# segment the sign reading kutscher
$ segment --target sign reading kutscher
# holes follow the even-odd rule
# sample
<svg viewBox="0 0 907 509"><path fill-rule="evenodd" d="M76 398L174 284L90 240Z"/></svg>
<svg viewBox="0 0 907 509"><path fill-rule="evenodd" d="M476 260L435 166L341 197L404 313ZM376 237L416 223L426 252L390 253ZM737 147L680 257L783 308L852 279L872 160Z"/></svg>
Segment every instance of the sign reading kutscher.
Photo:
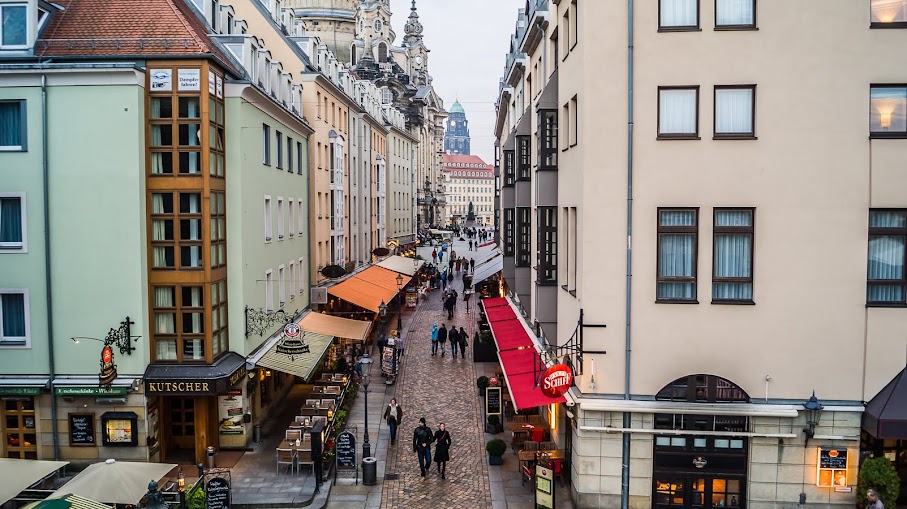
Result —
<svg viewBox="0 0 907 509"><path fill-rule="evenodd" d="M573 374L571 368L564 364L557 364L552 366L545 372L541 385L541 389L542 393L551 398L556 398L564 395L572 385L573 381Z"/></svg>

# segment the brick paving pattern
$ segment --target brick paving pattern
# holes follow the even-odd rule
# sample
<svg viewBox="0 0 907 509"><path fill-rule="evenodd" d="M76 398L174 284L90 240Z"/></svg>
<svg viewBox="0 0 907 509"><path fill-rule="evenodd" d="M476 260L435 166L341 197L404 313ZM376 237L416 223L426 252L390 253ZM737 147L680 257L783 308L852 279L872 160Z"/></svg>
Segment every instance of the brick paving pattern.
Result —
<svg viewBox="0 0 907 509"><path fill-rule="evenodd" d="M470 301L470 314L465 314L465 304L462 300L462 280L458 277L454 287L461 294L453 320L448 320L440 299L440 290L432 290L427 300L420 300L419 307L407 334L406 358L396 390L396 396L404 411L404 419L399 431L397 445L388 449L386 473L399 475L398 479L384 480L381 507L389 509L403 508L410 509L468 508L491 509L492 505L482 423L482 410L475 385L476 369L471 358L472 336L475 324L475 298ZM442 480L434 462L426 478L421 477L417 456L412 449L412 434L420 417L425 417L428 425L435 431L443 421L451 435L450 461L447 465L446 480ZM430 329L433 323L462 326L469 335L466 359L452 359L449 347L446 356L431 356Z"/></svg>

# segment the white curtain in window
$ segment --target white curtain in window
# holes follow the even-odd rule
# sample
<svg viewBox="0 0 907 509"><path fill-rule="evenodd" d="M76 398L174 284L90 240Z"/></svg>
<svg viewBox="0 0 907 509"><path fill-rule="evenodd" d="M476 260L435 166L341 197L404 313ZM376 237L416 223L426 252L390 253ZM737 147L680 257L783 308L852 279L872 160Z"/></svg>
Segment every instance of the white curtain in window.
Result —
<svg viewBox="0 0 907 509"><path fill-rule="evenodd" d="M161 220L155 220L152 222L153 236L153 240L159 241L168 240L166 237L166 227L167 221Z"/></svg>
<svg viewBox="0 0 907 509"><path fill-rule="evenodd" d="M164 213L163 195L156 193L152 194L152 214L160 214Z"/></svg>
<svg viewBox="0 0 907 509"><path fill-rule="evenodd" d="M203 307L202 297L203 299L202 288L200 287L189 287L183 289L183 296L184 302L181 304L185 307Z"/></svg>
<svg viewBox="0 0 907 509"><path fill-rule="evenodd" d="M167 247L153 247L153 267L168 267L169 265L167 259Z"/></svg>
<svg viewBox="0 0 907 509"><path fill-rule="evenodd" d="M177 360L176 344L176 340L166 340L156 339L156 358L159 360Z"/></svg>
<svg viewBox="0 0 907 509"><path fill-rule="evenodd" d="M715 95L715 132L727 134L734 133L753 133L753 89L746 88L744 89L717 89Z"/></svg>
<svg viewBox="0 0 907 509"><path fill-rule="evenodd" d="M693 277L694 259L694 234L661 234L658 261L658 275L665 277ZM657 288L658 298L693 298L695 294L695 283L689 282L679 282L675 283L658 283Z"/></svg>
<svg viewBox="0 0 907 509"><path fill-rule="evenodd" d="M697 93L695 89L667 89L659 91L660 106L659 130L660 134L693 134L697 132L696 123Z"/></svg>
<svg viewBox="0 0 907 509"><path fill-rule="evenodd" d="M175 307L174 296L174 291L173 287L155 287L154 306L158 308L171 308Z"/></svg>
<svg viewBox="0 0 907 509"><path fill-rule="evenodd" d="M716 7L717 26L734 25L752 25L754 22L754 4L755 0L717 0Z"/></svg>
<svg viewBox="0 0 907 509"><path fill-rule="evenodd" d="M188 194L188 209L189 207L188 213L201 213L201 207L200 194L196 194Z"/></svg>
<svg viewBox="0 0 907 509"><path fill-rule="evenodd" d="M162 146L162 126L158 125L152 125L152 135L151 146Z"/></svg>
<svg viewBox="0 0 907 509"><path fill-rule="evenodd" d="M661 21L660 25L663 27L672 27L695 26L698 24L697 19L698 0L660 0L660 11Z"/></svg>
<svg viewBox="0 0 907 509"><path fill-rule="evenodd" d="M184 340L183 358L187 360L204 360L203 345L203 340L194 340Z"/></svg>
<svg viewBox="0 0 907 509"><path fill-rule="evenodd" d="M715 236L715 244L714 277L747 278L752 274L751 248L752 238L747 234L720 234ZM752 283L715 282L713 286L713 299L752 299Z"/></svg>
<svg viewBox="0 0 907 509"><path fill-rule="evenodd" d="M872 235L869 240L868 261L868 280L889 280L900 281L904 280L905 236L901 235ZM905 298L903 285L875 285L869 284L867 300L871 302L903 302ZM898 211L871 211L870 216L870 227L877 228L904 228L907 224L907 215Z"/></svg>
<svg viewBox="0 0 907 509"><path fill-rule="evenodd" d="M175 313L155 313L155 329L158 334L174 334L176 330L175 323Z"/></svg>

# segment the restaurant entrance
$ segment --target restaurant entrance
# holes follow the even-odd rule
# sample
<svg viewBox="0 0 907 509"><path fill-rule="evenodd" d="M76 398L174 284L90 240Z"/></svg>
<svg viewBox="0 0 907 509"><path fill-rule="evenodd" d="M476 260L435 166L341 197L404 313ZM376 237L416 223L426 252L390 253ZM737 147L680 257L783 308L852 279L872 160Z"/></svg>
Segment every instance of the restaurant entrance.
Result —
<svg viewBox="0 0 907 509"><path fill-rule="evenodd" d="M170 461L184 457L194 457L195 441L195 397L162 397L164 403L165 429L169 430L169 441L165 458Z"/></svg>

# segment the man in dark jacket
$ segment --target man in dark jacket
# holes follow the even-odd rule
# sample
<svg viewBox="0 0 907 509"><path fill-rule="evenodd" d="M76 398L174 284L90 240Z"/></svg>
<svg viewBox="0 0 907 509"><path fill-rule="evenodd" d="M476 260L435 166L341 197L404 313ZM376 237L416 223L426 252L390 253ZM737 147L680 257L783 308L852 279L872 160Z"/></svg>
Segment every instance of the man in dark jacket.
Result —
<svg viewBox="0 0 907 509"><path fill-rule="evenodd" d="M456 297L454 292L451 292L447 298L444 304L444 308L448 311L448 320L452 320L454 312L454 308L456 301Z"/></svg>
<svg viewBox="0 0 907 509"><path fill-rule="evenodd" d="M441 350L441 356L444 357L446 348L446 344L448 336L448 332L445 325L442 323L438 332L438 342L440 346Z"/></svg>
<svg viewBox="0 0 907 509"><path fill-rule="evenodd" d="M459 333L457 330L456 326L452 326L448 335L450 341L452 354L452 358L455 359L457 358L457 353L459 345Z"/></svg>
<svg viewBox="0 0 907 509"><path fill-rule="evenodd" d="M434 436L431 429L426 426L425 417L420 418L420 425L415 428L413 438L413 450L417 453L422 477L426 477L426 472L431 463L431 446Z"/></svg>

